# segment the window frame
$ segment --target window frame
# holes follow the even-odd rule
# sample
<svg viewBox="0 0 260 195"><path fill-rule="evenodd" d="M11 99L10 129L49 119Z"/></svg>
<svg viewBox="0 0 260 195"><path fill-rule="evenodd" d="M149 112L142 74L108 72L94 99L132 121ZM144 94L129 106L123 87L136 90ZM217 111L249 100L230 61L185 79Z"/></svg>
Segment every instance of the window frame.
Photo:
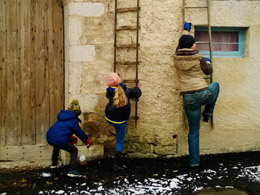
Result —
<svg viewBox="0 0 260 195"><path fill-rule="evenodd" d="M219 32L217 31L226 32L237 32L238 34L238 51L213 51L212 53L213 57L235 57L240 58L244 57L244 39L245 29L242 27L212 27L211 30L213 32ZM208 28L206 27L195 27L195 32L198 31L208 31ZM208 57L209 57L209 51L206 51L200 50L200 52L203 56Z"/></svg>

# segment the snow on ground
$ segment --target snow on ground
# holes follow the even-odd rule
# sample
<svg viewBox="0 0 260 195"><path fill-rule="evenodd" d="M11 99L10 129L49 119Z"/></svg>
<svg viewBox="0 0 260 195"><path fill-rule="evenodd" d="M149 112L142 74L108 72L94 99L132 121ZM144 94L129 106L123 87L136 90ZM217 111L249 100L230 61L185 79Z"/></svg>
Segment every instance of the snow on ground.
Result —
<svg viewBox="0 0 260 195"><path fill-rule="evenodd" d="M109 184L109 188L105 181L96 182L90 187L88 186L86 181L76 183L76 186L68 183L61 189L54 189L46 191L39 191L38 194L58 194L65 195L92 194L99 195L103 194L112 195L118 194L122 195L135 194L162 194L177 195L182 194L183 190L187 189L192 192L198 192L206 189L208 183L214 183L214 188L224 189L231 189L235 188L231 185L226 184L225 186L221 185L218 181L221 181L225 178L229 179L230 175L230 170L236 170L236 174L231 178L234 180L242 178L248 180L252 180L260 183L260 166L243 167L243 166L239 164L230 168L221 165L215 170L209 169L205 169L199 172L195 173L180 174L177 169L172 171L172 174L170 179L168 175L159 175L155 173L150 177L141 180L137 179L133 176L131 179L126 177L120 176L113 179L113 184ZM48 177L46 178L54 177L51 173L47 172L43 172L38 174L39 179ZM7 193L0 193L0 195L7 195Z"/></svg>
<svg viewBox="0 0 260 195"><path fill-rule="evenodd" d="M249 167L245 167L244 170L245 174L249 176L250 179L256 182L260 182L260 166L251 166Z"/></svg>
<svg viewBox="0 0 260 195"><path fill-rule="evenodd" d="M193 175L189 174L177 174L172 178L167 178L164 174L160 177L152 178L147 178L142 181L140 181L137 179L131 182L126 178L119 177L115 178L112 187L107 188L104 182L93 183L95 187L90 188L86 184L86 182L81 183L77 183L77 187L72 188L72 187L68 185L64 186L64 189L56 190L44 191L40 191L39 194L71 194L69 195L78 194L93 194L97 195L106 194L108 195L113 194L137 194L170 194L174 195L181 194L183 189L192 189L193 192L195 192L203 190L206 183L195 182L198 180L207 178L208 181L216 180L220 180L228 175L228 171L226 167L221 167L217 170L207 169ZM234 165L233 169L241 169L237 177L238 178L244 177L248 176L248 172L243 170L245 169ZM233 189L233 186L224 186L216 185L215 188L220 188ZM47 177L46 173L42 173L42 177ZM200 185L197 184L200 183Z"/></svg>

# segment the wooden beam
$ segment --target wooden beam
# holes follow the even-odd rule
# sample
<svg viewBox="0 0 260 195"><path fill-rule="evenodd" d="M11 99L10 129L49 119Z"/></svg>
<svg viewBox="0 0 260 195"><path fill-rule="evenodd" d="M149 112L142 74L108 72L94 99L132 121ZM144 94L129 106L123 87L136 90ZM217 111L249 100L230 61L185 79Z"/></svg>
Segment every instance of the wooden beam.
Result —
<svg viewBox="0 0 260 195"><path fill-rule="evenodd" d="M33 160L50 159L51 161L52 147L49 145L45 144L41 144L37 145L33 145L15 146L10 146L0 147L0 160L29 160L27 161Z"/></svg>

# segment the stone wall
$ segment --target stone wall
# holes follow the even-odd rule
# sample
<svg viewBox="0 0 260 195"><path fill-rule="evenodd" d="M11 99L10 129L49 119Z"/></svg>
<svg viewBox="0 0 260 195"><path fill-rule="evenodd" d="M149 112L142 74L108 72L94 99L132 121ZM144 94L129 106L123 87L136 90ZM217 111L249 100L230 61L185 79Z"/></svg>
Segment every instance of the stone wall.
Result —
<svg viewBox="0 0 260 195"><path fill-rule="evenodd" d="M130 156L150 157L165 156L175 156L187 154L187 141L188 125L182 109L182 100L178 90L178 83L171 55L175 50L179 38L183 30L183 2L179 0L140 0L140 50L139 54L140 58L139 73L140 87L143 93L138 105L138 114L140 118L136 128L133 120L128 120L124 151ZM214 117L215 128L211 129L210 124L201 123L201 153L217 153L260 149L259 135L260 113L258 109L260 92L257 85L259 81L258 74L260 70L260 54L258 46L260 42L259 36L260 30L260 2L251 0L212 0L212 26L222 26L247 27L245 46L245 58L214 58L214 80L220 82L221 90ZM66 105L72 98L78 98L84 113L82 117L83 121L82 127L90 136L93 142L104 146L106 155L112 154L115 146L115 130L104 120L104 111L107 101L105 94L106 87L105 78L108 73L113 71L114 39L114 0L64 0L65 38ZM197 12L187 13L187 21L191 21L195 25L205 23L206 12ZM119 0L119 7L134 6L133 1ZM129 67L122 75L126 77L134 73ZM121 39L126 41L131 40L131 35L122 35ZM203 4L203 1L191 0L192 5ZM119 22L123 22L128 18L119 18Z"/></svg>

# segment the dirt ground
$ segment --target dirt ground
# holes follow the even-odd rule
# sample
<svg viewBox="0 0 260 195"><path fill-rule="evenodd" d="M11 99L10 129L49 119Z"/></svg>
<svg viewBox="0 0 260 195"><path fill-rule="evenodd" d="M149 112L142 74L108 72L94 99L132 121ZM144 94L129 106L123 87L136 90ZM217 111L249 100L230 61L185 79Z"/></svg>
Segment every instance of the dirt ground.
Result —
<svg viewBox="0 0 260 195"><path fill-rule="evenodd" d="M56 169L44 168L21 168L0 168L0 195L15 194L111 194L197 194L210 195L215 194L246 195L244 194L256 195L260 194L260 179L250 173L260 174L260 167L256 170L251 169L251 173L246 171L248 167L255 167L260 165L260 152L246 152L242 153L236 153L201 156L201 169L196 172L192 172L187 168L188 156L164 159L165 158L149 159L124 159L126 170L122 172L113 172L111 168L114 159L106 159L90 161L85 165L80 166L79 170L86 175L86 178L70 178L66 176L68 169L67 165Z"/></svg>

